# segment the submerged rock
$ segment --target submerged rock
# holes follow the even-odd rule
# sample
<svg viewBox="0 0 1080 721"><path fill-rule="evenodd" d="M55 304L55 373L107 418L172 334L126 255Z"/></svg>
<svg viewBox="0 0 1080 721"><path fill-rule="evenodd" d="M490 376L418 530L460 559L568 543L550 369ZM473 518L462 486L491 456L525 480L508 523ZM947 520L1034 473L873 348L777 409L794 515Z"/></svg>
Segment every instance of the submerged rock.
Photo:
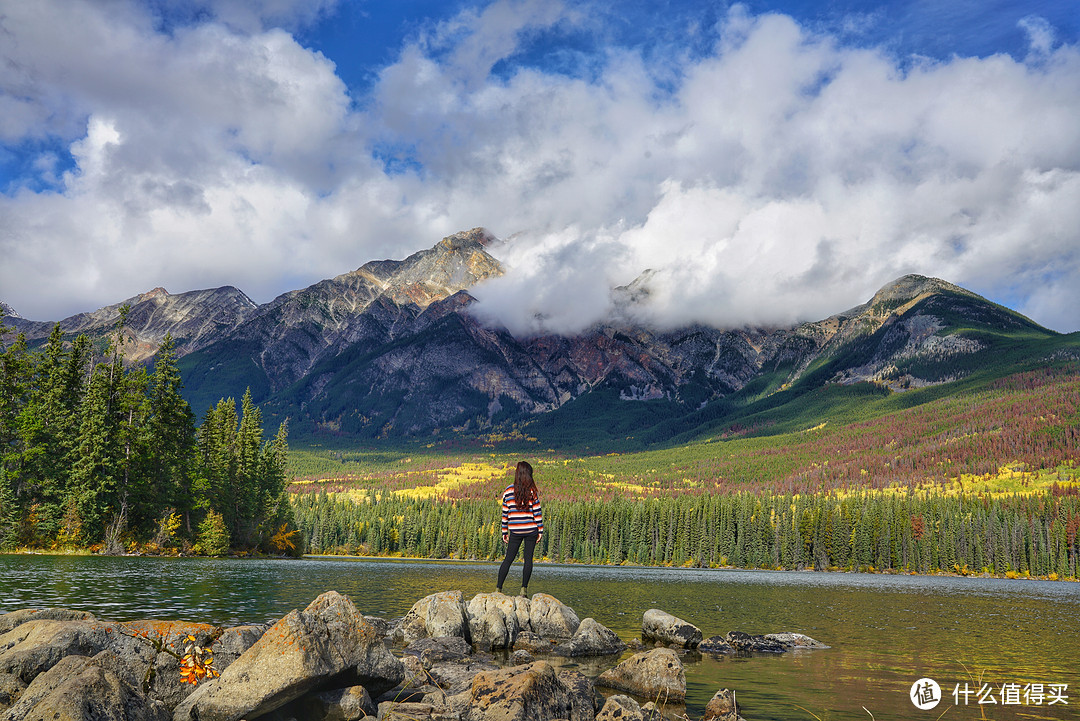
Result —
<svg viewBox="0 0 1080 721"><path fill-rule="evenodd" d="M747 652L776 653L784 653L788 648L779 641L760 635L752 635L738 631L733 631L728 633L726 640L736 651Z"/></svg>
<svg viewBox="0 0 1080 721"><path fill-rule="evenodd" d="M737 711L734 691L727 689L719 689L708 703L704 712L703 721L744 721Z"/></svg>
<svg viewBox="0 0 1080 721"><path fill-rule="evenodd" d="M647 640L657 641L690 649L696 648L702 642L702 631L695 626L660 609L650 609L643 614L642 631L642 636Z"/></svg>
<svg viewBox="0 0 1080 721"><path fill-rule="evenodd" d="M667 648L658 648L637 654L598 676L597 684L628 692L644 698L655 699L665 703L673 701L684 701L686 693L686 684L684 668L680 658L676 652Z"/></svg>
<svg viewBox="0 0 1080 721"><path fill-rule="evenodd" d="M718 655L721 654L731 654L735 653L735 648L728 642L724 636L716 635L703 640L699 645L697 650L702 653Z"/></svg>
<svg viewBox="0 0 1080 721"><path fill-rule="evenodd" d="M777 633L765 634L764 638L781 644L788 649L828 649L830 647L806 635L800 633L785 632Z"/></svg>

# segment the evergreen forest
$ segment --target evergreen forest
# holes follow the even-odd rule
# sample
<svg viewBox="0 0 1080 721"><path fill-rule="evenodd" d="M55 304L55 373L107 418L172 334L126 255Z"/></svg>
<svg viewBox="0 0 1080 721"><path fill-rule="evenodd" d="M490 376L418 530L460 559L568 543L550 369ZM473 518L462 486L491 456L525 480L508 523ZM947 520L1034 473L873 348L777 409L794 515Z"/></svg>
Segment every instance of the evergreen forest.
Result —
<svg viewBox="0 0 1080 721"><path fill-rule="evenodd" d="M545 531L537 548L537 556L554 562L709 567L840 570L925 573L982 573L1015 577L1076 578L1080 519L1080 495L1075 487L1052 486L1047 492L998 496L914 491L893 493L866 491L812 495L778 495L747 492L583 501L553 500L544 503ZM361 503L321 491L298 495L295 505L297 521L313 553L400 555L413 557L494 560L503 557L498 503L467 498L448 502L372 491Z"/></svg>
<svg viewBox="0 0 1080 721"><path fill-rule="evenodd" d="M299 553L286 486L287 430L283 423L274 439L264 440L262 414L245 393L238 408L234 398L224 399L207 410L197 430L192 410L182 396L172 337L166 337L151 368L123 363L126 309L122 310L113 332L98 349L85 334L68 340L57 325L43 347L31 350L22 336L10 339L11 329L0 326L0 487L0 548L88 549L115 554L129 551L186 552L220 555L232 549Z"/></svg>

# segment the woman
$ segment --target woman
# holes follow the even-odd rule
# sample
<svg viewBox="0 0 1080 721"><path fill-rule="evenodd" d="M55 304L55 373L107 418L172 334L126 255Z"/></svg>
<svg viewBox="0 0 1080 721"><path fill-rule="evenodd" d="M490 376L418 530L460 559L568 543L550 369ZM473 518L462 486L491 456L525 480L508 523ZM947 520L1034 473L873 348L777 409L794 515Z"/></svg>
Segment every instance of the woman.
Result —
<svg viewBox="0 0 1080 721"><path fill-rule="evenodd" d="M514 481L502 494L502 539L507 545L506 555L499 570L497 592L501 593L503 584L520 546L524 542L524 560L521 596L528 596L527 588L531 575L534 550L543 532L543 517L537 489L533 479L533 468L527 461L522 461L517 464Z"/></svg>

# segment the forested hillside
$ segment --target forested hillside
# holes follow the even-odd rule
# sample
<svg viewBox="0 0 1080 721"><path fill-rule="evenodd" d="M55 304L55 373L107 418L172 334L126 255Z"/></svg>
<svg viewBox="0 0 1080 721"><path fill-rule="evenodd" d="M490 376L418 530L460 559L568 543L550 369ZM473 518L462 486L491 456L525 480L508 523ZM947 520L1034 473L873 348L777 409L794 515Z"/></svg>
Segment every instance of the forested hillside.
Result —
<svg viewBox="0 0 1080 721"><path fill-rule="evenodd" d="M932 387L893 399L902 403L866 419L845 402L808 405L801 427L728 428L720 435L656 450L579 456L540 446L525 434L480 438L472 448L461 441L363 450L300 449L291 461L303 477L291 486L298 522L312 551L491 560L501 555L497 498L517 457L533 461L545 508L547 532L539 550L548 560L591 563L841 569L1012 574L1075 578L1080 500L1080 366L1067 362L1004 377L951 395ZM845 387L847 399L876 389Z"/></svg>
<svg viewBox="0 0 1080 721"><path fill-rule="evenodd" d="M286 551L292 514L285 492L286 430L283 424L273 441L264 441L261 412L245 394L239 414L231 397L208 409L197 432L191 409L182 397L171 337L166 337L152 369L122 364L125 311L120 318L104 349L95 349L87 336L80 335L67 344L58 325L40 351L29 350L23 336L5 337L0 362L0 549L101 547L104 552L182 550L219 555L230 548ZM0 327L0 338L11 330Z"/></svg>

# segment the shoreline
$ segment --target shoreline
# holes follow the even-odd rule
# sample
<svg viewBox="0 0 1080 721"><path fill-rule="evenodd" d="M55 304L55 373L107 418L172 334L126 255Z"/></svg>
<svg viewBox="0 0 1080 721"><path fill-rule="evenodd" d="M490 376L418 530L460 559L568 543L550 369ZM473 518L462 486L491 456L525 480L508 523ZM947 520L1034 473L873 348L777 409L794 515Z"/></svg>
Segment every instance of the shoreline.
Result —
<svg viewBox="0 0 1080 721"><path fill-rule="evenodd" d="M1073 583L1080 583L1080 577L1057 578L1012 573L1000 574L977 572L962 573L940 570L929 574L895 569L886 570L848 569L833 568L827 569L804 568L799 569L722 566L700 567L696 566L647 565L625 563L615 564L595 564L535 559L534 565L557 567L632 569L765 572L792 574L861 574L883 576L902 576L987 579ZM108 556L84 548L67 550L19 548L0 555L31 555L67 557L159 558L222 560L282 560L301 561L305 559L322 560L348 560L418 562L449 564L482 564L499 565L499 560L418 557L395 555L304 554L298 557L283 555L273 555L242 553L213 557L190 554L148 553L132 553Z"/></svg>

